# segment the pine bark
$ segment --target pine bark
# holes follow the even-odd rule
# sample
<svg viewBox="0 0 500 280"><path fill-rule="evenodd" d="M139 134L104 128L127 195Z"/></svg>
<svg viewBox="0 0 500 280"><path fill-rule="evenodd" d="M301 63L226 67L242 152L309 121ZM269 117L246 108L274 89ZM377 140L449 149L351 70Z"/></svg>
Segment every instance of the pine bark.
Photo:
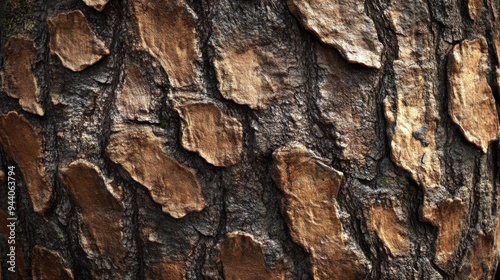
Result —
<svg viewBox="0 0 500 280"><path fill-rule="evenodd" d="M0 233L1 279L496 279L500 256L499 188L500 184L499 105L500 3L490 0L391 1L387 0L285 1L177 0L173 1L119 0L102 1L0 0L0 58L2 87L0 93L0 216L2 227ZM16 273L8 272L8 180L16 178Z"/></svg>

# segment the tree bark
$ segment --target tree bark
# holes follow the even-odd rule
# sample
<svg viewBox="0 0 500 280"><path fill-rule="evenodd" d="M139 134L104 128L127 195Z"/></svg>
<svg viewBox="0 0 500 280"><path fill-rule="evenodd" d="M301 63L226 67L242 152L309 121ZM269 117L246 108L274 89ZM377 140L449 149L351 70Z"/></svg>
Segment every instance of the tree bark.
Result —
<svg viewBox="0 0 500 280"><path fill-rule="evenodd" d="M499 2L491 0L388 1L312 0L231 1L227 0L133 0L0 0L0 55L2 88L0 94L0 221L1 279L496 279L500 259L499 178L499 47Z"/></svg>

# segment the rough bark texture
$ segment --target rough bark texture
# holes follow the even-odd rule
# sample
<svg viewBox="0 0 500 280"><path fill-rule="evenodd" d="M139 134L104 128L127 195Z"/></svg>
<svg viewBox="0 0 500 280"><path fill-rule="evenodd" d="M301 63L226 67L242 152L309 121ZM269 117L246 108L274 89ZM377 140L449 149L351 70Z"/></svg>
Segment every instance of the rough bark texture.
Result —
<svg viewBox="0 0 500 280"><path fill-rule="evenodd" d="M500 3L492 0L391 0L250 0L108 0L0 0L0 270L0 279L424 279L495 279L500 260L499 174L500 168L499 120L500 104ZM7 182L16 179L16 273L9 272ZM15 174L9 174L9 167L15 167Z"/></svg>

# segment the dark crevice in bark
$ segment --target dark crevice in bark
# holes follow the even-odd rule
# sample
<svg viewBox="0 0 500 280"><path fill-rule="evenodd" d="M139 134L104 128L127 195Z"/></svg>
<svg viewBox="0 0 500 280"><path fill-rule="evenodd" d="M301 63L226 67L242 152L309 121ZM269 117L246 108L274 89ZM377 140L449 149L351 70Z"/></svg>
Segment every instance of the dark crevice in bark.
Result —
<svg viewBox="0 0 500 280"><path fill-rule="evenodd" d="M431 265L434 270L439 273L439 274L442 278L443 279L453 279L450 275L449 277L447 272L443 270L433 262L431 262Z"/></svg>
<svg viewBox="0 0 500 280"><path fill-rule="evenodd" d="M466 244L471 244L468 246L464 246L460 247L455 258L457 261L457 268L451 276L455 276L459 271L460 265L468 261L466 258L471 249L475 242L478 238L481 233L480 230L481 226L480 215L479 215L482 207L481 202L481 187L482 189L481 180L481 167L482 163L481 162L485 156L482 155L475 158L474 174L472 174L473 180L473 186L470 192L467 211L468 215L464 219L465 227L469 228L461 238L462 243L464 240Z"/></svg>
<svg viewBox="0 0 500 280"><path fill-rule="evenodd" d="M307 128L311 132L307 134L317 138L312 143L314 151L319 151L321 157L325 157L334 161L334 165L338 165L337 149L333 146L333 142L329 135L332 135L332 129L325 125L320 120L321 113L316 103L319 91L318 86L318 79L319 77L317 59L317 39L308 32L305 31L297 20L290 12L287 4L283 1L278 1L279 4L286 15L286 21L291 30L294 30L293 36L293 40L303 42L301 46L298 44L294 46L299 58L299 65L304 65L305 69L302 73L307 81L304 86L305 91L294 89L295 92L294 97L302 103L306 105L305 121L308 123ZM286 244L284 252L290 255L294 264L294 269L293 274L296 279L312 279L312 271L311 256L304 248L292 241L289 228L286 222L288 218L280 210L278 206L283 202L283 196L273 183L274 188L272 190L274 199L269 201L270 205L279 216L280 220L286 236L282 237L282 242ZM313 131L315 126L322 131L323 138L318 139L318 137ZM306 142L302 135L306 132L302 131L299 136L300 142ZM322 145L315 145L321 141ZM270 156L267 161L272 162ZM309 143L303 143L309 145Z"/></svg>
<svg viewBox="0 0 500 280"><path fill-rule="evenodd" d="M398 58L399 48L395 32L391 29L384 19L382 2L379 0L366 0L368 10L374 21L380 40L384 46L382 75L380 76L379 87L375 89L377 96L376 100L377 104L377 128L378 140L383 142L381 154L377 164L377 173L372 184L369 185L375 188L380 175L381 165L385 158L391 157L391 150L390 139L388 134L390 129L385 117L385 110L384 105L385 99L396 93L395 82L395 75L393 67L393 61Z"/></svg>
<svg viewBox="0 0 500 280"><path fill-rule="evenodd" d="M439 228L427 222L422 222L422 210L425 199L425 190L412 181L409 181L410 186L416 191L417 195L414 196L414 204L419 206L412 208L411 215L411 228L416 238L411 240L417 240L417 246L415 262L425 259L429 261L430 266L444 279L449 279L448 274L438 266L435 263L435 258L437 249L436 245ZM429 274L429 272L426 272L422 275ZM426 248L422 250L421 248Z"/></svg>
<svg viewBox="0 0 500 280"><path fill-rule="evenodd" d="M145 273L144 245L142 241L141 236L139 222L139 208L137 200L137 190L132 186L128 186L132 198L131 201L132 219L131 224L132 228L132 232L135 244L135 256L131 256L135 259L136 263L134 264L136 271L135 277L131 277L131 279L144 279Z"/></svg>
<svg viewBox="0 0 500 280"><path fill-rule="evenodd" d="M114 60L112 65L114 74L111 83L108 88L108 97L103 101L104 105L101 110L103 115L100 130L102 137L100 140L100 158L102 159L106 158L105 152L108 140L111 133L111 128L113 124L113 120L112 109L114 105L114 101L116 100L117 90L123 81L123 74L125 66L125 59L126 53L124 41L125 31L126 33L125 24L125 17L127 13L125 8L127 4L120 5L114 3L110 3L107 8L115 10L118 12L119 22L115 24L118 26L114 30L112 43L109 48ZM114 5L117 5L116 9Z"/></svg>
<svg viewBox="0 0 500 280"><path fill-rule="evenodd" d="M68 234L69 244L70 249L68 250L71 256L74 261L72 269L74 274L75 280L82 279L91 279L90 266L90 262L87 258L86 254L81 246L79 241L80 237L78 233L81 227L76 212L75 206L70 206L71 208L70 212L68 212L68 224L66 228L68 233L72 232L75 234ZM68 203L73 201L69 200Z"/></svg>
<svg viewBox="0 0 500 280"><path fill-rule="evenodd" d="M492 210L491 208L492 217L496 217L495 223L496 221L497 225L500 221L498 215L498 209L500 198L499 200L500 184L500 152L499 154L500 147L500 143L498 142L492 145L494 148L492 152L493 165L492 169L493 175L493 202L491 206Z"/></svg>
<svg viewBox="0 0 500 280"><path fill-rule="evenodd" d="M460 7L460 13L462 21L462 26L464 33L464 39L473 39L474 37L474 22L469 15L468 4L468 0L461 0L459 1Z"/></svg>
<svg viewBox="0 0 500 280"><path fill-rule="evenodd" d="M496 102L497 113L498 113L500 117L500 91L498 78L496 72L499 67L499 63L498 59L500 50L496 49L495 37L500 34L495 34L493 21L492 18L494 18L493 11L489 10L488 17L483 18L483 23L486 28L486 38L488 45L488 58L489 70L487 74L487 80L489 85L492 90L493 96Z"/></svg>
<svg viewBox="0 0 500 280"><path fill-rule="evenodd" d="M199 232L200 239L194 247L194 252L192 256L187 261L188 268L187 275L187 279L204 279L203 277L202 270L206 256L207 248L208 250L207 243L213 243L212 237L206 237L203 233Z"/></svg>
<svg viewBox="0 0 500 280"><path fill-rule="evenodd" d="M228 196L227 193L227 187L223 184L221 187L221 193L220 200L221 206L219 214L219 223L217 227L217 233L215 237L215 243L221 242L225 237L228 219L227 216L227 209L226 200ZM220 276L223 277L222 271L222 267L219 268ZM211 250L216 250L213 246Z"/></svg>

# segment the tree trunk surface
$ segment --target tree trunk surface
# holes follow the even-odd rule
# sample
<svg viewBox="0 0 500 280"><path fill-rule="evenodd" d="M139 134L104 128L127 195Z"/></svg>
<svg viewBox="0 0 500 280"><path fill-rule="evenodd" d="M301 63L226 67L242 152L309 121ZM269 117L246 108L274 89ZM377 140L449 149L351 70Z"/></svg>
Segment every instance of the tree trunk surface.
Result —
<svg viewBox="0 0 500 280"><path fill-rule="evenodd" d="M499 107L500 2L491 0L363 0L244 0L132 0L0 0L0 63L1 67L0 118L0 249L1 279L491 279L496 278L500 257L499 180Z"/></svg>

